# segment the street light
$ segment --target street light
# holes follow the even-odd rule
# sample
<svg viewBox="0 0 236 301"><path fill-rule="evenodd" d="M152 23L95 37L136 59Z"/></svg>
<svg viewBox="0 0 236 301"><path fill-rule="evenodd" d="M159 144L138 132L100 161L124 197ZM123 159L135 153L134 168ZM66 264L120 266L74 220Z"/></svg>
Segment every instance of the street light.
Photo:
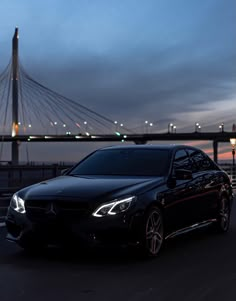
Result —
<svg viewBox="0 0 236 301"><path fill-rule="evenodd" d="M232 164L234 168L235 165L235 150L236 142L236 138L230 138L230 142L232 147Z"/></svg>
<svg viewBox="0 0 236 301"><path fill-rule="evenodd" d="M149 125L150 127L150 132L152 132L152 130L151 130L153 126L153 125L152 121Z"/></svg>
<svg viewBox="0 0 236 301"><path fill-rule="evenodd" d="M201 128L200 124L197 122L195 124L195 132L199 132Z"/></svg>
<svg viewBox="0 0 236 301"><path fill-rule="evenodd" d="M169 123L168 126L168 133L174 132L173 131L173 125L174 127L173 123Z"/></svg>
<svg viewBox="0 0 236 301"><path fill-rule="evenodd" d="M146 120L145 123L144 132L147 133L149 132L149 128L150 126L150 131L153 126L153 123Z"/></svg>
<svg viewBox="0 0 236 301"><path fill-rule="evenodd" d="M144 131L146 133L148 133L148 123L150 123L146 120L145 122Z"/></svg>
<svg viewBox="0 0 236 301"><path fill-rule="evenodd" d="M119 130L118 129L118 121L114 121L115 127L115 131Z"/></svg>
<svg viewBox="0 0 236 301"><path fill-rule="evenodd" d="M220 132L224 132L224 123L221 123L221 125L219 125L219 128Z"/></svg>
<svg viewBox="0 0 236 301"><path fill-rule="evenodd" d="M222 128L222 132L224 132L224 123L221 124Z"/></svg>
<svg viewBox="0 0 236 301"><path fill-rule="evenodd" d="M85 129L85 134L86 134L88 127L88 122L86 121L82 122L84 123Z"/></svg>
<svg viewBox="0 0 236 301"><path fill-rule="evenodd" d="M58 132L58 129L57 124L58 124L55 120L54 124L56 133L57 136Z"/></svg>

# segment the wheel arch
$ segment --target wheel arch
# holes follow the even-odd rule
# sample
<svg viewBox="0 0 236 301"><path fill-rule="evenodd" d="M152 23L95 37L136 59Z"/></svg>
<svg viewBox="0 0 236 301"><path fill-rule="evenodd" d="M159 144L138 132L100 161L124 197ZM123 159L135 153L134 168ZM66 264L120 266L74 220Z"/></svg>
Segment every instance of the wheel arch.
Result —
<svg viewBox="0 0 236 301"><path fill-rule="evenodd" d="M149 203L147 207L145 209L144 214L144 218L146 215L152 207L158 207L156 208L160 209L161 212L164 225L164 232L165 230L166 226L165 228L166 223L165 212L164 206L161 204L160 200L153 200L153 201Z"/></svg>
<svg viewBox="0 0 236 301"><path fill-rule="evenodd" d="M149 208L155 207L159 208L161 211L163 215L164 218L164 207L160 202L159 200L155 200L151 202L150 202L146 208L145 211L145 213L149 211L151 209Z"/></svg>

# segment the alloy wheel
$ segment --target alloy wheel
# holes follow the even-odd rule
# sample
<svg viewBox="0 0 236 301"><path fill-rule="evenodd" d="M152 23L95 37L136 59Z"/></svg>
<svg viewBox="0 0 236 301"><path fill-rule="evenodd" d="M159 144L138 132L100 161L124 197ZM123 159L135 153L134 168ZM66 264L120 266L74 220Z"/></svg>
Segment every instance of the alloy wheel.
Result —
<svg viewBox="0 0 236 301"><path fill-rule="evenodd" d="M224 197L221 200L221 205L219 215L220 215L219 222L220 227L223 232L227 231L229 227L230 217L230 209L228 200Z"/></svg>
<svg viewBox="0 0 236 301"><path fill-rule="evenodd" d="M146 247L149 255L152 256L156 256L158 253L162 245L163 241L163 232L164 234L163 227L163 219L160 210L155 208L151 210L147 218L146 223L146 236Z"/></svg>

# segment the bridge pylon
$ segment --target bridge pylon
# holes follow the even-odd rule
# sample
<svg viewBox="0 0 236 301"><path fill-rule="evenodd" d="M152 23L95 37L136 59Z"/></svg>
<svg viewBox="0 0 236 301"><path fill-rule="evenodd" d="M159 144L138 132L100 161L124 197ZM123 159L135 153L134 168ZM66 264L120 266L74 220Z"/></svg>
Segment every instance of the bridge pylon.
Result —
<svg viewBox="0 0 236 301"><path fill-rule="evenodd" d="M12 137L18 136L19 132L18 117L18 87L19 73L18 52L18 42L19 38L18 29L16 26L14 35L12 41ZM18 141L13 141L12 144L12 152L11 154L12 164L18 164L19 162L19 145Z"/></svg>

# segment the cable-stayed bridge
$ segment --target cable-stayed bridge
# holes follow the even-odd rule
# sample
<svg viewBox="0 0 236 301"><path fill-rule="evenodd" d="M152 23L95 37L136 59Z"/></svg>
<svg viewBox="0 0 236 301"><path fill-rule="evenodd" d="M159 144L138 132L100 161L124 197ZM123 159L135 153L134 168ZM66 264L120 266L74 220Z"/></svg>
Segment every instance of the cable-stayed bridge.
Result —
<svg viewBox="0 0 236 301"><path fill-rule="evenodd" d="M219 132L200 132L196 130L192 133L176 133L172 124L169 124L167 132L163 133L157 133L137 132L122 125L108 117L92 110L80 103L64 96L50 89L34 80L25 70L21 64L18 54L18 44L19 40L18 31L16 27L12 42L12 56L10 61L5 69L0 75L0 111L1 143L1 154L2 156L3 142L12 142L12 163L16 165L19 161L19 156L20 142L69 142L74 141L78 142L87 141L93 142L102 141L132 141L138 144L146 143L147 141L194 140L213 140L214 158L217 162L218 142L228 142L230 138L236 138L236 132L225 132L223 126ZM32 127L34 132L32 135Z"/></svg>

